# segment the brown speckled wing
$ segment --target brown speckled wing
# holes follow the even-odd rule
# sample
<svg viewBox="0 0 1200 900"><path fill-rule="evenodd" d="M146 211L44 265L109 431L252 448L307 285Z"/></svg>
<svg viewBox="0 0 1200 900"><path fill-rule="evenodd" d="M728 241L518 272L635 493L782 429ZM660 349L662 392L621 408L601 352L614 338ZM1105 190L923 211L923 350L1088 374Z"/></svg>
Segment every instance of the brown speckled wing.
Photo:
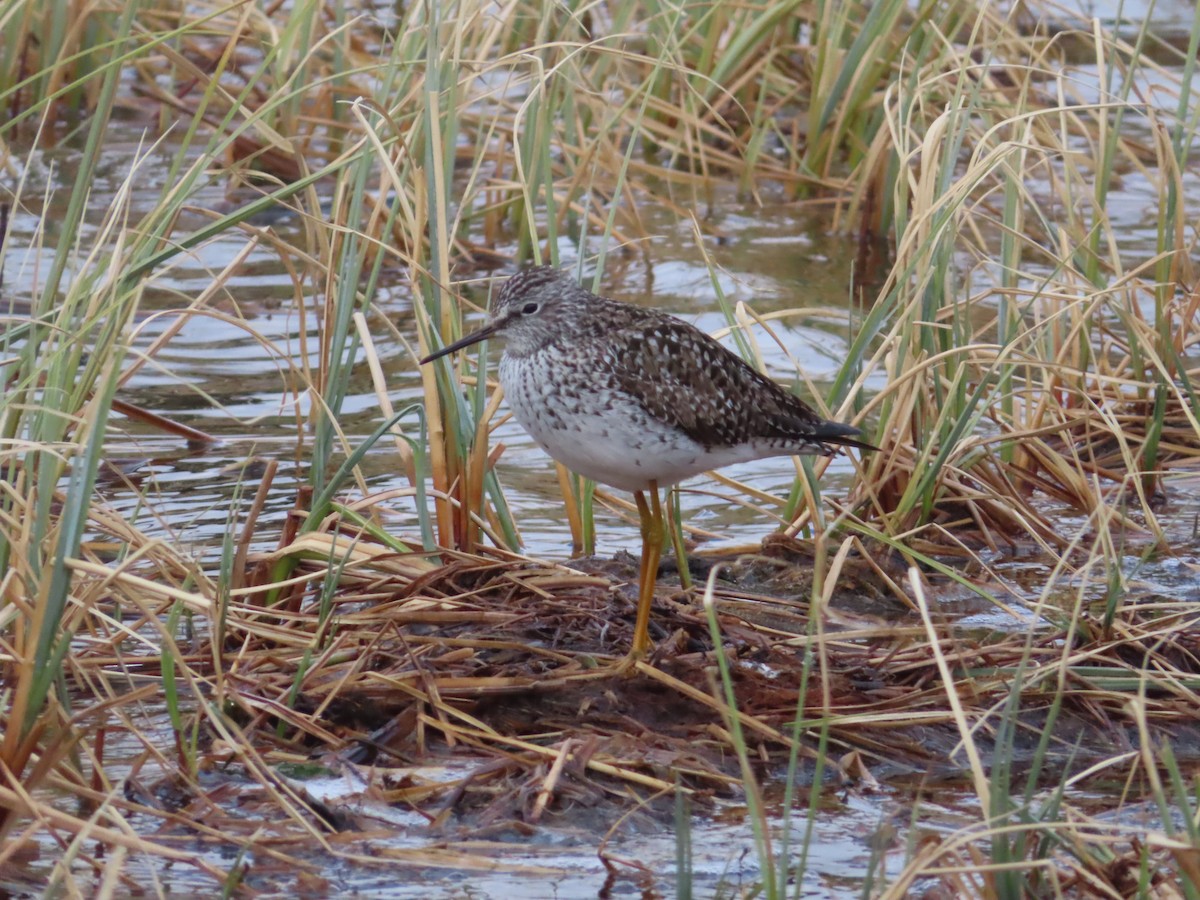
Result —
<svg viewBox="0 0 1200 900"><path fill-rule="evenodd" d="M652 314L625 330L611 345L615 354L613 375L620 390L639 399L651 415L676 427L707 448L769 439L799 445L811 444L816 451L823 443L860 445L849 436L859 433L857 428L825 421L803 402L755 370L707 335L681 320Z"/></svg>

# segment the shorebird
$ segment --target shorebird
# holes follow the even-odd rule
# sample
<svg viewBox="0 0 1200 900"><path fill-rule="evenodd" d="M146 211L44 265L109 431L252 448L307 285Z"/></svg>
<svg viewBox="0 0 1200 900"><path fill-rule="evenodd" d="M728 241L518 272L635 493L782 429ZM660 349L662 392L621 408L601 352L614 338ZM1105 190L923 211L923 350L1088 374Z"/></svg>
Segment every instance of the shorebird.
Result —
<svg viewBox="0 0 1200 900"><path fill-rule="evenodd" d="M578 474L633 494L639 512L642 542L637 613L628 664L643 658L651 648L649 621L665 532L659 490L702 472L767 457L807 454L830 455L840 446L869 450L877 449L854 438L861 432L853 426L825 420L810 407L697 328L665 312L600 297L579 285L571 276L549 266L527 268L510 277L501 288L486 325L420 360L422 365L496 335L505 341L498 377L515 418L550 456Z"/></svg>

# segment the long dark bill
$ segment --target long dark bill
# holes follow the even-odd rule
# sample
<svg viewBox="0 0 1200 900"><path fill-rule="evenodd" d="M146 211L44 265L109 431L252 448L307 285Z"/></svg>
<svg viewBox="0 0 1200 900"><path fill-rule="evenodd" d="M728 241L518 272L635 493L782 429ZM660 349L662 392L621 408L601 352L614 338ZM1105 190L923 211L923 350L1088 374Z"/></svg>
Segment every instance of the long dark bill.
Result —
<svg viewBox="0 0 1200 900"><path fill-rule="evenodd" d="M495 323L491 323L465 336L445 347L428 355L420 360L421 365L427 364L451 353L469 346L494 335L498 329Z"/></svg>

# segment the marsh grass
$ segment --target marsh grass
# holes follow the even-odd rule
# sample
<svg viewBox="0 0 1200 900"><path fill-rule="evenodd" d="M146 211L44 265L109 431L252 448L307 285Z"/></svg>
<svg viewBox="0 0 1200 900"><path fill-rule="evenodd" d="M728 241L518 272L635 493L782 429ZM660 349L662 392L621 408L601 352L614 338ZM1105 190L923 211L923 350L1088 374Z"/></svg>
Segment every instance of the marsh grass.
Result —
<svg viewBox="0 0 1200 900"><path fill-rule="evenodd" d="M146 820L177 827L308 876L314 852L358 865L496 869L487 846L349 849L333 830L365 821L316 799L280 768L337 749L329 770L346 775L355 753L397 771L396 757L463 748L489 764L449 783L379 776L363 792L444 823L451 814L522 823L617 794L647 808L674 795L681 822L708 794L749 799L763 894L784 897L814 859L813 824L833 778L852 791L899 757L916 772L949 764L977 803L975 824L934 834L914 810L906 848L876 847L868 892L895 898L930 880L958 896L1143 894L1173 879L1196 896L1194 797L1168 732L1200 711L1195 612L1170 598L1135 600L1127 560L1171 553L1181 539L1159 519L1175 473L1194 469L1200 445L1195 363L1194 214L1187 205L1199 113L1192 89L1200 14L1183 55L1142 29L1127 40L1099 27L1046 35L997 15L992 4L819 4L616 5L575 12L561 5L410 4L387 23L315 5L269 16L256 6L97 10L72 20L53 4L14 3L0 11L0 143L5 172L36 172L40 146L69 134L80 154L56 222L32 239L48 261L0 339L0 440L1 833L0 867L49 833L69 848L49 879L65 890L80 859L116 882L136 855L180 862L235 893L249 872L149 835ZM600 290L606 259L654 252L637 207L651 200L689 220L702 247L717 228L704 212L734 193L831 197L836 227L891 238L895 259L873 304L804 312L851 322L852 345L828 392L831 415L859 422L882 451L862 457L845 497L820 491L824 461L804 462L786 502L722 478L738 502L783 514L783 534L751 558L812 574L800 600L759 597L707 580L707 617L685 603L656 611L664 653L629 682L607 678L602 663L624 652L630 623L619 572L578 570L519 556L519 533L495 470L500 396L487 381L486 350L421 369L423 404L393 410L371 334L371 300L383 279L409 279L416 358L464 332L464 311L485 306L497 260L557 261L568 248ZM94 492L119 391L181 327L141 340L144 293L183 256L237 233L245 246L175 318L213 316L250 248L273 246L292 278L302 346L297 358L257 335L293 396L309 479L274 553L248 551L274 472L242 487L214 566L116 516ZM138 154L109 209L98 211L91 192L113 116L150 102L161 138ZM390 446L418 515L411 535L388 534L360 464L367 450ZM954 628L938 605L950 585L1020 614L1014 594L1033 603L1024 633L981 634ZM1155 252L1130 253L1109 208L1125 177L1148 185L1158 212ZM1093 816L1074 790L1116 776L1158 811L1153 828ZM353 377L368 370L384 411L371 434L346 434L339 423ZM592 549L594 486L559 472L575 544ZM722 297L737 347L749 361L774 323ZM1010 585L997 558L1039 552L1049 574L1036 591ZM151 145L172 154L156 204L132 203ZM303 224L292 243L258 224L257 214L284 206ZM892 605L885 619L846 613L849 592L869 589ZM33 210L39 188L7 174L4 201ZM219 766L238 771L239 809L205 775ZM769 772L784 772L782 830L767 801ZM652 717L661 696L685 710L676 728ZM675 547L698 530L675 513ZM135 746L114 765L108 735ZM945 754L922 745L922 732L953 744ZM229 204L212 210L212 186L224 186Z"/></svg>

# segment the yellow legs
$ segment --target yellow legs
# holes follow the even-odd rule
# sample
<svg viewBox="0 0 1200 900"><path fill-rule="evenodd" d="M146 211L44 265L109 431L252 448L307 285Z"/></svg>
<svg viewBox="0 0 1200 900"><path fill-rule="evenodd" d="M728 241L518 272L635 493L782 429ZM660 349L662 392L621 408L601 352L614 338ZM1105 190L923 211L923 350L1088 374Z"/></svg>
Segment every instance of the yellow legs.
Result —
<svg viewBox="0 0 1200 900"><path fill-rule="evenodd" d="M657 482L649 481L650 502L648 503L644 492L638 491L634 495L640 518L640 528L643 544L639 577L639 591L637 612L632 646L629 654L621 665L621 669L629 669L648 654L652 647L649 631L649 624L659 564L664 542L664 520Z"/></svg>

